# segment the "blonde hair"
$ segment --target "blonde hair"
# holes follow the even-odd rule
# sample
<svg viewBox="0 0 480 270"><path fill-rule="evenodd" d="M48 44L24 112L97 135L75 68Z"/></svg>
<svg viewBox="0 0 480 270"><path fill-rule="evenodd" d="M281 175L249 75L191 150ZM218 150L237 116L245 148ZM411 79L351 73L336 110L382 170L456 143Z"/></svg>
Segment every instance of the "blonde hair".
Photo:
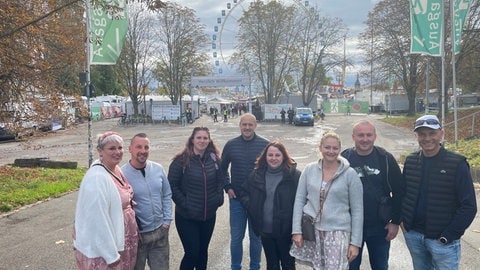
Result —
<svg viewBox="0 0 480 270"><path fill-rule="evenodd" d="M337 133L332 130L328 130L324 132L320 141L320 146L322 146L324 142L327 138L333 138L337 139L338 142L340 147L341 147L341 141L340 137Z"/></svg>

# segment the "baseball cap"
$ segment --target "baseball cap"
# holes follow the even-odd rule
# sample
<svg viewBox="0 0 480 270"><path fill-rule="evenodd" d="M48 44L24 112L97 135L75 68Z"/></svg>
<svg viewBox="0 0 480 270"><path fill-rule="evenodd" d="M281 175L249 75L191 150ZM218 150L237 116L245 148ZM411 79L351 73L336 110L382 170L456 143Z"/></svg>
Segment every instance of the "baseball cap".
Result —
<svg viewBox="0 0 480 270"><path fill-rule="evenodd" d="M415 131L419 128L424 127L432 129L441 129L441 126L438 118L434 115L425 115L421 117L420 117L415 121L414 130Z"/></svg>

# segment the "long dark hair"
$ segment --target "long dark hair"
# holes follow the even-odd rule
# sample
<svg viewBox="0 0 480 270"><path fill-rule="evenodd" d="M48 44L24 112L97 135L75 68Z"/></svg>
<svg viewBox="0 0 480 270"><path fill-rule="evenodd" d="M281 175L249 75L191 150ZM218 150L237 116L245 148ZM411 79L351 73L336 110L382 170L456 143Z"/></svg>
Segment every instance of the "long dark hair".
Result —
<svg viewBox="0 0 480 270"><path fill-rule="evenodd" d="M208 145L205 151L205 154L212 153L216 154L215 155L217 160L220 160L219 150L218 149L211 138L209 129L206 127L195 127L187 141L183 150L175 155L173 159L174 160L178 158L180 158L183 167L185 168L189 166L190 157L194 155L193 146L193 140L197 132L202 131L206 131L209 139L210 140Z"/></svg>
<svg viewBox="0 0 480 270"><path fill-rule="evenodd" d="M286 148L281 142L277 141L272 141L266 146L260 155L257 159L255 163L255 169L263 168L268 166L266 158L267 158L267 152L270 147L274 147L276 148L282 153L283 157L283 161L281 166L289 171L292 171L296 163L295 162L291 157L286 149Z"/></svg>

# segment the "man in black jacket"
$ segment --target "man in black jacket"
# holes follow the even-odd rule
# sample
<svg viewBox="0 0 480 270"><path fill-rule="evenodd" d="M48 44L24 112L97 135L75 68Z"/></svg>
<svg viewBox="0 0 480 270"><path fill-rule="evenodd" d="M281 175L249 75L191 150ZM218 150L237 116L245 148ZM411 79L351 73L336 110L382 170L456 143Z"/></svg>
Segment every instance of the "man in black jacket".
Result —
<svg viewBox="0 0 480 270"><path fill-rule="evenodd" d="M398 232L400 221L401 207L401 203L404 192L404 185L400 169L393 155L382 148L374 145L376 138L376 130L374 124L364 120L357 123L353 126L352 138L356 147L347 149L342 152L342 156L350 162L350 166L356 170L359 176L362 181L364 193L364 224L363 241L362 246L359 251L359 255L350 265L350 270L359 270L361 264L363 245L366 243L368 250L371 269L376 270L384 270L388 269L388 261L389 257L390 241L395 238Z"/></svg>
<svg viewBox="0 0 480 270"><path fill-rule="evenodd" d="M460 239L475 217L477 209L475 193L468 163L465 157L444 148L441 143L444 133L437 117L433 115L424 115L416 120L414 130L421 150L410 154L406 159L403 174L406 186L406 191L402 206L402 214L403 228L405 241L412 257L414 269L422 270L445 269L458 269L461 252Z"/></svg>
<svg viewBox="0 0 480 270"><path fill-rule="evenodd" d="M225 190L228 194L230 211L231 241L230 245L231 255L231 270L241 270L243 251L243 241L247 224L247 214L246 210L236 196L236 192L240 189L242 185L254 168L256 160L268 143L265 138L256 135L255 130L257 126L256 117L250 113L246 113L241 116L239 124L241 135L228 141L224 147L222 153L222 161L221 168L227 177L227 183L225 183ZM259 237L255 235L249 223L248 230L249 230L250 250L250 270L259 270L260 266L262 245ZM230 178L227 172L230 165Z"/></svg>

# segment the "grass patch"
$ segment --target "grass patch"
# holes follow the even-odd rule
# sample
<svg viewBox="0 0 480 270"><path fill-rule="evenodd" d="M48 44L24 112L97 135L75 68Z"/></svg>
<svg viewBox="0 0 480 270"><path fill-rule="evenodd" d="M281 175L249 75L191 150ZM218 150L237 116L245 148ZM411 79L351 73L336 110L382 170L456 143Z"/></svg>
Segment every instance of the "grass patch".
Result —
<svg viewBox="0 0 480 270"><path fill-rule="evenodd" d="M460 153L466 157L471 167L475 168L480 169L480 140L478 139L473 139L471 140L462 140L458 142L458 145L455 149L455 145L447 145L446 148Z"/></svg>
<svg viewBox="0 0 480 270"><path fill-rule="evenodd" d="M52 197L56 197L66 192L74 190L78 188L87 168L67 169L31 168L24 168L9 166L0 167L0 212L8 212L23 206Z"/></svg>

